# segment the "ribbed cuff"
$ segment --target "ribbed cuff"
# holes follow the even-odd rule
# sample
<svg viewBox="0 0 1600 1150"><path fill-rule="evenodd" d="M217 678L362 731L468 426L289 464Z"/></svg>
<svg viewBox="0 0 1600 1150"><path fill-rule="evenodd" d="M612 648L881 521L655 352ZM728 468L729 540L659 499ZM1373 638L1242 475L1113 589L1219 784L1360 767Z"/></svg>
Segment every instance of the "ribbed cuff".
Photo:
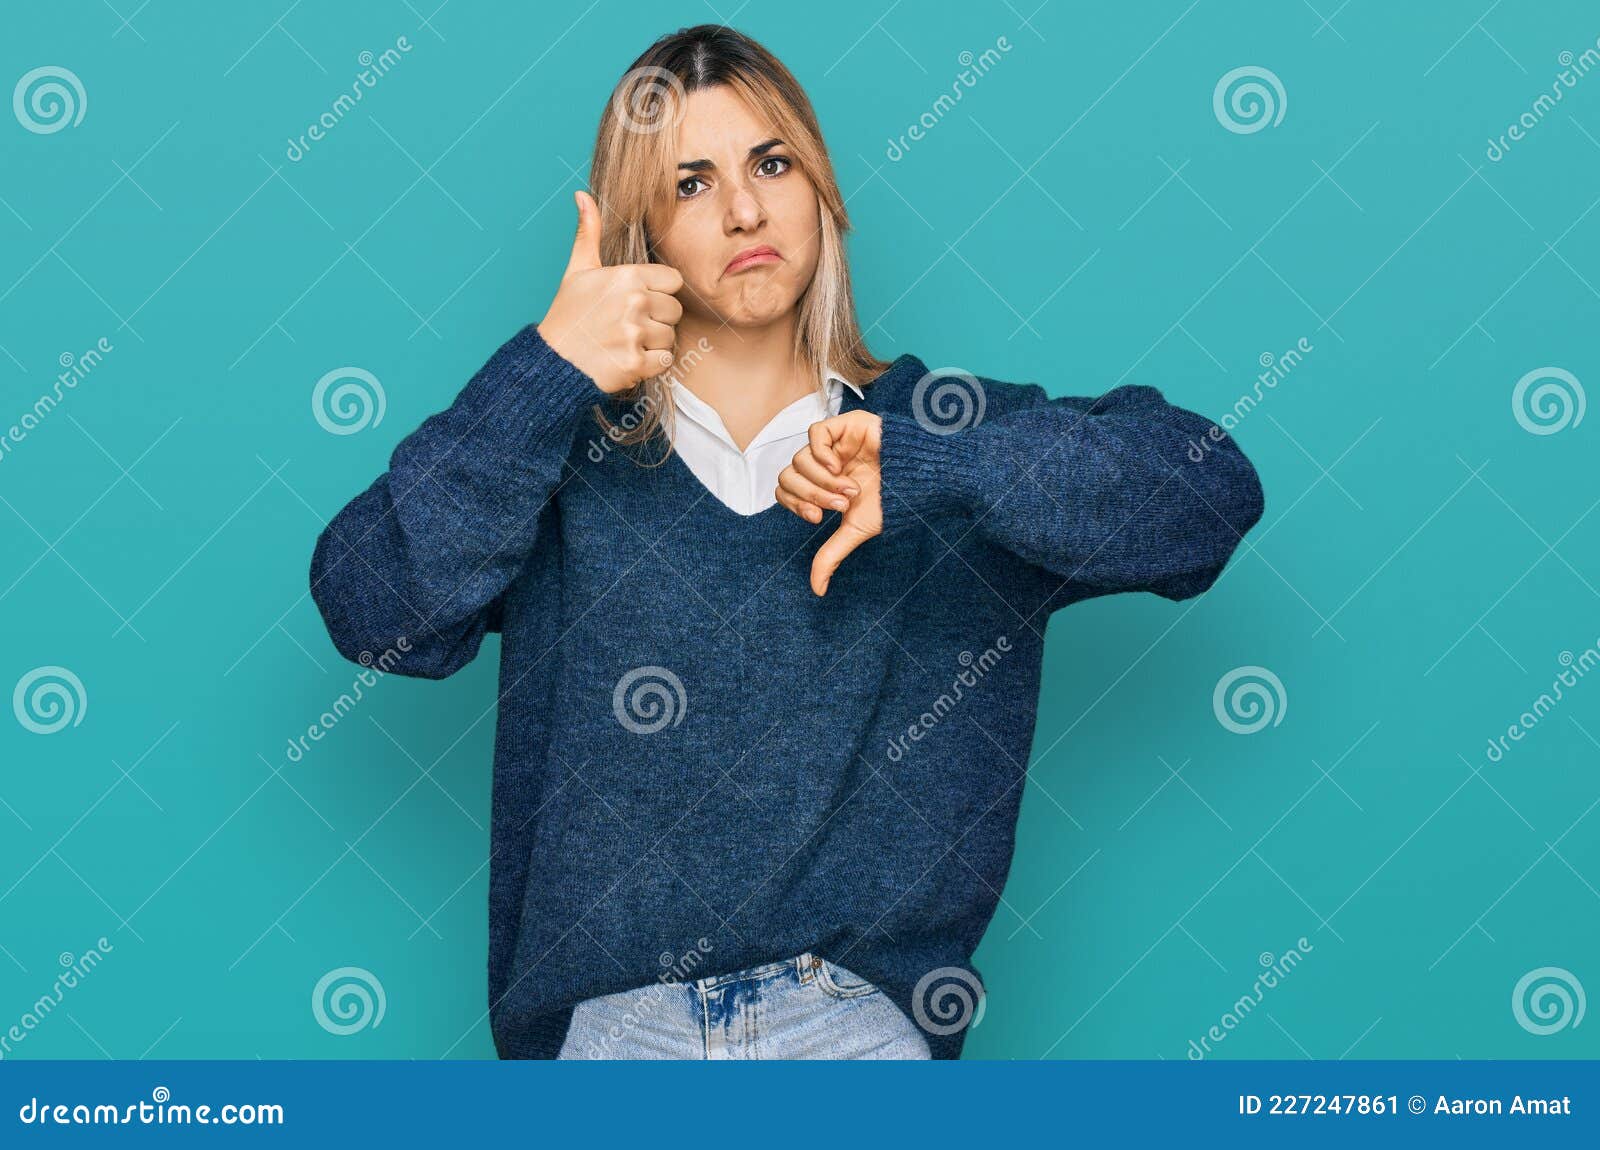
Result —
<svg viewBox="0 0 1600 1150"><path fill-rule="evenodd" d="M500 446L518 453L557 450L564 454L570 446L576 420L586 409L602 401L605 394L591 377L562 356L544 340L535 324L529 323L503 344L461 391L457 402L478 418L474 430Z"/></svg>
<svg viewBox="0 0 1600 1150"><path fill-rule="evenodd" d="M982 470L968 443L962 442L966 430L942 434L927 430L914 419L891 414L881 416L880 466L885 533L918 523L919 517L943 511L971 509L981 488Z"/></svg>

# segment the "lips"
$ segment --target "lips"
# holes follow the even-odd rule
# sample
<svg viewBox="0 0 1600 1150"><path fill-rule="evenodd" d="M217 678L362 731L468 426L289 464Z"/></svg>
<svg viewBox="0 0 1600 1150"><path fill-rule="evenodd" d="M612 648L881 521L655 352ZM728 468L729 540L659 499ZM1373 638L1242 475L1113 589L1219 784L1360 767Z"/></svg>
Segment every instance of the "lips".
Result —
<svg viewBox="0 0 1600 1150"><path fill-rule="evenodd" d="M769 245L761 245L740 251L724 269L724 275L731 274L765 263L775 262L781 259L777 251Z"/></svg>

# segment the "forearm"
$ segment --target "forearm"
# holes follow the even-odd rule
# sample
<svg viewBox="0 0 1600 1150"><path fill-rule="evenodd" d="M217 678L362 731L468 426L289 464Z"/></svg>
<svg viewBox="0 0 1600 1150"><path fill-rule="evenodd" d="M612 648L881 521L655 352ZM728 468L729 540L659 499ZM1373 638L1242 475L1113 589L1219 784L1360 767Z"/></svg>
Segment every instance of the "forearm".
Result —
<svg viewBox="0 0 1600 1150"><path fill-rule="evenodd" d="M1255 469L1230 437L1211 438L1212 424L1202 416L1167 403L1157 389L1141 385L1120 386L1098 398L1048 398L1040 387L1029 385L1036 394L1032 404L947 435L936 434L905 416L884 416L881 449L885 528L906 527L931 510L956 508L971 520L972 529L1016 556L1096 593L1145 589L1175 600L1197 594L1214 582L1242 537L1262 517L1263 495Z"/></svg>
<svg viewBox="0 0 1600 1150"><path fill-rule="evenodd" d="M432 416L396 446L387 471L331 519L317 543L312 560L311 591L336 646L348 659L387 648L404 634L415 651L397 671L432 677L448 674L472 658L484 632L496 626L495 601L523 565L537 538L543 509L557 487L581 417L603 395L590 378L554 352L531 325L508 340L461 391L450 407Z"/></svg>

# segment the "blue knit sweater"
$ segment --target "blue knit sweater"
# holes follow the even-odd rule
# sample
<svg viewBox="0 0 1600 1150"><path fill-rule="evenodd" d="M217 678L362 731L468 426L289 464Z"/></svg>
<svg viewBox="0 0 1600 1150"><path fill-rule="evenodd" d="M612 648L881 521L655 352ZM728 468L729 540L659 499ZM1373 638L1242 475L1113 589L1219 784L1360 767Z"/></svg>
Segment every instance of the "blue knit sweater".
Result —
<svg viewBox="0 0 1600 1150"><path fill-rule="evenodd" d="M312 555L311 589L337 650L350 660L409 641L396 672L441 679L473 660L487 631L502 634L492 796L488 969L491 1028L501 1057L554 1057L578 1001L666 980L704 977L812 951L870 979L925 1028L935 1058L957 1058L966 1031L949 1015L951 977L978 984L971 960L1007 878L1037 710L1045 622L1053 610L1093 596L1140 589L1177 601L1208 589L1264 508L1258 476L1231 439L1147 385L1121 385L1096 398L1049 397L1041 386L978 378L983 406L954 434L938 427L927 365L907 353L844 405L881 415L884 532L847 557L820 599L807 586L811 558L839 521L833 511L816 527L780 505L743 517L713 497L675 453L659 466L605 438L590 409L613 401L528 325L502 346L451 403L396 445L388 469L329 522Z"/></svg>

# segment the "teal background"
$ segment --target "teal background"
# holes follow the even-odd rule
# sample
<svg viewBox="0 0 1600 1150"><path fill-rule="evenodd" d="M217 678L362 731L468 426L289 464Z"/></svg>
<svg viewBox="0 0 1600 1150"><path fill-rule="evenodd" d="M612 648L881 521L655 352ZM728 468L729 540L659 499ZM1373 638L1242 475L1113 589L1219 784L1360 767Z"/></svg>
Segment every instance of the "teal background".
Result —
<svg viewBox="0 0 1600 1150"><path fill-rule="evenodd" d="M916 3L495 5L465 1L264 4L85 2L8 7L0 95L40 64L71 68L88 94L80 125L34 135L0 106L0 426L50 390L60 358L107 338L115 349L0 465L0 688L44 664L70 667L88 695L81 724L38 736L0 708L0 1032L50 990L59 962L106 937L114 949L9 1057L493 1057L485 1015L485 889L496 641L448 682L386 680L298 764L285 750L352 682L306 593L310 550L321 524L383 468L394 442L443 405L507 335L543 313L566 257L598 112L614 81L654 34L720 16L762 40L791 66L814 99L849 202L857 303L875 349L1081 395L1136 381L1217 418L1251 389L1261 358L1307 339L1315 350L1234 429L1267 489L1267 513L1211 593L1183 604L1132 594L1075 606L1053 618L1039 725L1012 875L977 961L990 993L967 1058L1179 1058L1253 986L1259 957L1310 943L1302 964L1215 1048L1220 1058L1556 1058L1600 1056L1600 1022L1537 1037L1518 1024L1510 999L1522 974L1549 965L1600 988L1600 680L1584 682L1498 764L1484 751L1600 633L1595 417L1537 436L1513 417L1512 387L1544 366L1600 380L1600 76L1589 75L1497 163L1484 151L1600 33L1592 4L1208 3L1113 5ZM309 406L317 379L350 364L375 373L388 399L383 422L346 437L324 432ZM382 1023L339 1037L316 1024L309 998L325 971L368 968L386 991ZM1218 78L1245 64L1272 70L1287 95L1282 122L1252 134L1226 131L1211 106ZM1227 730L1212 709L1218 679L1248 664L1269 667L1285 688L1280 722L1248 736ZM414 49L297 163L285 148L400 34ZM1013 49L897 161L884 152L1001 34Z"/></svg>

